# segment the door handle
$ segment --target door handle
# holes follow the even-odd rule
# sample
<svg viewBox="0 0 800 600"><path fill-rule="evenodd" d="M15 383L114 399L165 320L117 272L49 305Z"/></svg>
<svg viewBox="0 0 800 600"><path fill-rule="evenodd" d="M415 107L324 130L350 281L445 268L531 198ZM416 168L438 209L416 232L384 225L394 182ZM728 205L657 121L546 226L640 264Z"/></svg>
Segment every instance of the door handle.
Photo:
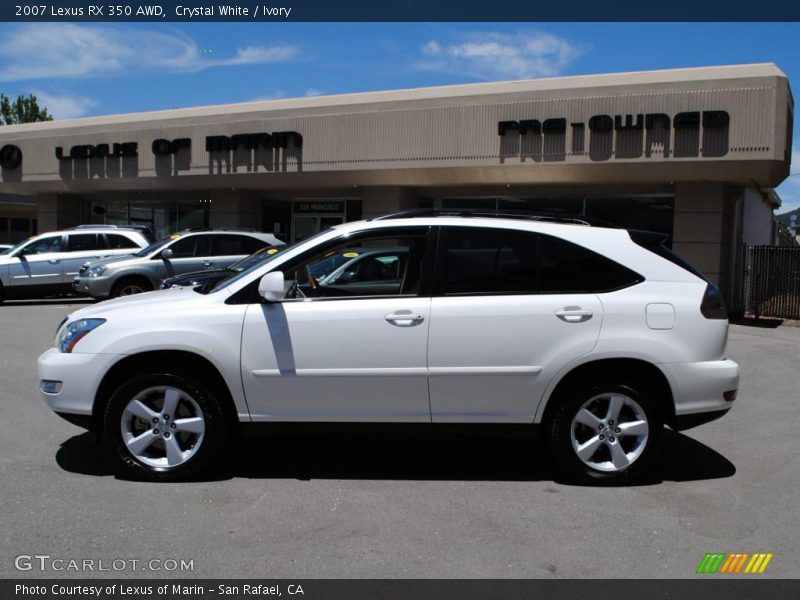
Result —
<svg viewBox="0 0 800 600"><path fill-rule="evenodd" d="M213 266L213 263L209 261L203 261L202 264L204 266Z"/></svg>
<svg viewBox="0 0 800 600"><path fill-rule="evenodd" d="M50 259L47 261L51 264L58 264L60 263L60 259Z"/></svg>
<svg viewBox="0 0 800 600"><path fill-rule="evenodd" d="M388 322L396 326L403 327L408 327L416 325L424 321L424 316L412 312L407 310L401 310L385 315L384 319Z"/></svg>
<svg viewBox="0 0 800 600"><path fill-rule="evenodd" d="M568 323L578 323L587 321L591 319L593 315L592 311L583 309L578 306L569 306L558 310L554 313L558 318Z"/></svg>

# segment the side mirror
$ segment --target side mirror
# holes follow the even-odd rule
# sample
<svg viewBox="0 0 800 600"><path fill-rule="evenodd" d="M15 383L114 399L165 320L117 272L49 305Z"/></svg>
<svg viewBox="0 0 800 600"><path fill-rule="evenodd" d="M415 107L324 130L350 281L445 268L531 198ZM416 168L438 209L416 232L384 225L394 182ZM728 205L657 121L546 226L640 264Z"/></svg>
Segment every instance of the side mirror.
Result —
<svg viewBox="0 0 800 600"><path fill-rule="evenodd" d="M162 251L161 256L162 259L169 260L173 258L174 254L173 250L169 248L167 248Z"/></svg>
<svg viewBox="0 0 800 600"><path fill-rule="evenodd" d="M258 292L261 297L268 302L278 302L284 299L285 291L284 274L280 271L273 271L264 275L259 282Z"/></svg>

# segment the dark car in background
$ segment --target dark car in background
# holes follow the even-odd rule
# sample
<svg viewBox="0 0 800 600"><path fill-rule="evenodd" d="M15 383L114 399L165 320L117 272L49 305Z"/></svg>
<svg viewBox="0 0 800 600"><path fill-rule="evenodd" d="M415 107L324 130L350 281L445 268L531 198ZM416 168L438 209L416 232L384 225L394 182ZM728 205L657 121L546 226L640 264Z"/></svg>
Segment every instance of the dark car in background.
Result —
<svg viewBox="0 0 800 600"><path fill-rule="evenodd" d="M193 287L206 284L212 285L225 278L234 274L239 273L270 258L280 251L285 246L275 246L262 248L238 262L224 268L207 270L195 271L181 275L164 279L160 284L159 289L167 289L171 287Z"/></svg>

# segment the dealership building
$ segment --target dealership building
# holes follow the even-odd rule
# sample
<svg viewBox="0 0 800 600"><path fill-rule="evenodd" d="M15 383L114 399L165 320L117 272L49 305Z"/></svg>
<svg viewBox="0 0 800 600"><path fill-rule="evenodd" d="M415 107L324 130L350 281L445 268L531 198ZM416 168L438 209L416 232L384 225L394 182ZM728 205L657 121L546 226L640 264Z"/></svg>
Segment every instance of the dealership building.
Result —
<svg viewBox="0 0 800 600"><path fill-rule="evenodd" d="M337 223L410 208L477 208L528 209L591 216L621 226L661 231L668 234L672 248L715 280L729 296L737 281L743 244L771 244L775 237L772 212L781 202L772 190L788 176L792 143L793 101L786 76L773 64L756 64L475 84L268 101L48 122L0 128L0 241L24 235L26 214L28 234L87 223L144 223L159 235L189 227L250 227L275 232L295 241Z"/></svg>

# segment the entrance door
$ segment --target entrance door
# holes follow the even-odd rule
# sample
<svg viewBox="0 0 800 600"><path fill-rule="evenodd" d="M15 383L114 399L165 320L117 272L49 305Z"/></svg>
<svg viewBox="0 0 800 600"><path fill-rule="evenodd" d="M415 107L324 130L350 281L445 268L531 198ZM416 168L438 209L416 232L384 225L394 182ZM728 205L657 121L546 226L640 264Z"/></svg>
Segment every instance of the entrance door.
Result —
<svg viewBox="0 0 800 600"><path fill-rule="evenodd" d="M293 232L292 241L295 242L305 239L319 232L339 224L343 223L345 219L343 214L321 214L295 213L293 217Z"/></svg>

